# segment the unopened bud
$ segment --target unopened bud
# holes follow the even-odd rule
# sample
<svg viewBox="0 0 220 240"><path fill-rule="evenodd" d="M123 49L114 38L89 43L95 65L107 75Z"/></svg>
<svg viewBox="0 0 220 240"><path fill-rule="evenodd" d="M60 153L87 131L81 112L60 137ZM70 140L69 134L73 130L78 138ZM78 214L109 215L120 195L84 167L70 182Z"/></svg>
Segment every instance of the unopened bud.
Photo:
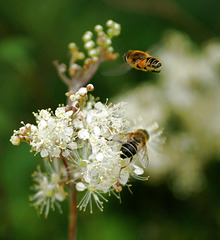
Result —
<svg viewBox="0 0 220 240"><path fill-rule="evenodd" d="M94 90L94 86L91 84L89 84L87 86L86 85L87 91L93 91Z"/></svg>
<svg viewBox="0 0 220 240"><path fill-rule="evenodd" d="M87 31L83 36L84 37L82 37L85 42L89 41L89 39L90 41L93 35L94 34L90 31Z"/></svg>
<svg viewBox="0 0 220 240"><path fill-rule="evenodd" d="M94 29L96 32L99 32L103 30L103 27L100 25L96 25Z"/></svg>
<svg viewBox="0 0 220 240"><path fill-rule="evenodd" d="M72 49L72 51L77 49L77 45L73 42L71 44L70 42L68 46L71 51Z"/></svg>
<svg viewBox="0 0 220 240"><path fill-rule="evenodd" d="M106 22L106 26L109 27L113 27L114 25L114 21L113 20L109 20Z"/></svg>

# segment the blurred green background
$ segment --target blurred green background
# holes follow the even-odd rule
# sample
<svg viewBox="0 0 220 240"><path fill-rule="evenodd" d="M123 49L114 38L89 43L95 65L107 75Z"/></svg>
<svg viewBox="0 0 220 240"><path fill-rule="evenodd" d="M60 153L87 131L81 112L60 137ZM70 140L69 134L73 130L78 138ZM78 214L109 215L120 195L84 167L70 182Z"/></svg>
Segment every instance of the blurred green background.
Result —
<svg viewBox="0 0 220 240"><path fill-rule="evenodd" d="M54 109L61 103L65 103L65 97L66 87L59 79L52 63L53 59L68 63L69 56L67 47L68 43L74 41L82 48L83 44L81 38L85 31L92 30L95 25L99 24L104 25L107 20L111 19L121 24L122 30L121 35L113 40L113 46L120 56L115 62L104 63L95 75L91 82L95 85L94 95L103 99L108 98L112 99L119 98L122 93L128 92L128 100L132 94L131 90L139 86L151 86L155 89L162 89L166 84L166 75L158 75L133 70L122 76L107 76L100 74L105 70L122 63L122 56L129 49L135 49L146 50L155 47L164 64L163 70L166 74L166 48L166 37L170 29L175 30L187 37L183 40L192 44L186 55L186 64L193 61L187 59L188 53L190 59L194 53L198 55L206 43L213 39L217 42L220 32L220 20L219 15L220 1L216 0L191 1L185 0L159 0L155 1L141 0L134 1L130 0L83 0L79 1L69 0L42 0L0 1L0 78L1 82L0 93L0 144L1 158L0 167L1 171L0 178L0 239L67 239L68 219L68 202L62 204L64 213L50 212L49 217L45 220L43 216L38 216L34 208L30 207L28 197L31 193L31 174L41 162L40 156L35 156L29 152L29 148L26 144L22 144L18 147L13 147L9 141L14 129L19 129L21 121L34 123L32 112L44 108L50 108ZM188 134L193 133L196 140L194 150L190 150L190 157L197 161L196 170L200 169L201 174L195 175L205 179L199 189L176 191L177 185L173 184L179 173L175 168L171 168L161 177L157 177L157 172L149 169L148 173L153 181L143 182L132 181L133 196L127 189L122 192L122 205L113 197L109 198L109 202L101 214L98 210L92 215L82 212L78 213L77 239L104 240L117 239L126 240L130 239L147 240L220 239L220 194L219 187L220 157L218 141L219 127L209 131L210 123L206 119L207 113L199 103L197 109L204 113L203 128L193 130L190 117L195 110L187 111L190 107L177 107L178 111L167 101L163 102L164 109L168 109L168 117L163 121L168 144L173 150L166 155L170 162L176 161L177 156L172 157L172 153L177 153L180 161L183 166L188 156L180 150L183 145L178 140L178 148L172 140L179 137L186 130ZM214 70L216 81L214 85L206 87L208 80L202 86L198 85L198 79L193 78L193 91L196 95L209 97L213 96L212 90L215 89L216 98L206 108L211 109L216 115L219 111L218 99L220 73L218 64ZM177 77L176 82L178 86L178 75L176 71L176 59L169 58L170 69ZM184 172L189 171L192 177L194 170L188 162ZM212 61L203 54L204 66ZM220 120L219 115L215 116L218 126ZM183 74L189 75L183 66ZM198 146L198 139L204 141ZM219 55L218 49L213 52ZM198 116L198 122L203 120ZM200 73L199 68L194 71ZM160 167L160 174L164 169ZM177 45L176 50L182 47ZM203 164L200 168L200 160Z"/></svg>

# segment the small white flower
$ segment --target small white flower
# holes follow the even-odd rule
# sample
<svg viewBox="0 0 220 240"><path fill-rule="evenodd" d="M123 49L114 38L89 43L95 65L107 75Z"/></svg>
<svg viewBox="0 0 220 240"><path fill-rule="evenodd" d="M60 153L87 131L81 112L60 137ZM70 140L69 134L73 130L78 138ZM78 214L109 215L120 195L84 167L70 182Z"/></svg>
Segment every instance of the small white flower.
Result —
<svg viewBox="0 0 220 240"><path fill-rule="evenodd" d="M48 120L50 118L51 114L46 110L41 110L39 114L39 117L43 119Z"/></svg>
<svg viewBox="0 0 220 240"><path fill-rule="evenodd" d="M89 134L88 130L86 129L81 129L78 133L78 137L83 140L84 140L88 139L90 135Z"/></svg>
<svg viewBox="0 0 220 240"><path fill-rule="evenodd" d="M65 117L65 108L63 107L58 107L55 111L55 116L59 118L61 118Z"/></svg>
<svg viewBox="0 0 220 240"><path fill-rule="evenodd" d="M66 198L67 194L64 190L62 183L61 178L60 172L56 171L55 163L49 163L49 161L45 161L47 168L51 170L51 173L49 173L45 174L41 172L40 167L37 168L37 171L34 172L33 176L35 183L36 184L32 187L36 192L32 197L31 195L30 199L33 203L32 205L38 209L39 209L41 215L45 210L45 217L47 217L49 212L50 207L54 210L55 206L58 208L61 213L62 213L62 211L59 202L63 201Z"/></svg>

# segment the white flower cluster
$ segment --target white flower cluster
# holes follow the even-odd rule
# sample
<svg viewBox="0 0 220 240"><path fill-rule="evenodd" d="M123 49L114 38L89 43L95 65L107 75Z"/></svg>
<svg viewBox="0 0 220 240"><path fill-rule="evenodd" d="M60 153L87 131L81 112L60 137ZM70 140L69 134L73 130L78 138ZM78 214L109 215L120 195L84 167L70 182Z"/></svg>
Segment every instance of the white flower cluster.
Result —
<svg viewBox="0 0 220 240"><path fill-rule="evenodd" d="M90 84L85 87L80 88L76 93L68 92L67 95L72 103L71 106L66 106L58 107L54 114L49 110L42 110L35 114L37 125L27 124L20 128L11 138L11 142L17 146L21 140L29 143L33 151L40 152L41 157L54 161L58 158L62 160L66 168L67 173L56 171L56 178L64 184L68 185L68 182L75 182L77 191L87 191L82 200L78 205L79 209L86 210L88 203L92 213L92 197L101 211L103 207L102 199L107 200L102 194L111 193L117 196L117 193L121 191L123 186L126 185L131 175L132 176L145 181L147 177L140 177L145 171L137 165L139 156L136 154L130 163L130 158L124 159L121 158L121 149L122 143L127 141L128 134L135 131L140 128L144 128L144 126L134 126L124 117L125 109L125 103L111 104L104 104L100 102L96 102L93 97L88 98L88 91L93 91L94 86ZM37 203L36 207L42 203L41 210L46 204L46 216L48 212L47 202L55 202L64 200L64 195L57 194L62 190L56 187L60 185L54 179L55 173L50 174L49 180L39 170L37 173L37 181L40 187L35 189L39 191L33 198ZM147 142L150 157L154 157L150 153L152 148L156 149L163 144L161 137L162 131L158 131L158 125L154 125L150 127L145 127L150 136Z"/></svg>
<svg viewBox="0 0 220 240"><path fill-rule="evenodd" d="M68 194L65 192L64 188L64 184L62 180L61 179L61 174L58 163L57 159L54 159L52 163L47 160L45 160L45 165L48 171L47 173L42 173L39 165L36 169L38 170L33 173L33 177L35 184L32 188L36 192L34 195L29 198L33 202L33 206L39 209L40 214L42 214L45 208L45 212L44 214L46 218L47 217L50 209L51 207L53 211L54 210L56 205L61 214L62 210L60 205L59 202L61 202L65 199Z"/></svg>
<svg viewBox="0 0 220 240"><path fill-rule="evenodd" d="M71 151L77 148L77 144L74 140L75 138L73 126L71 121L71 117L73 113L70 111L66 112L64 107L58 107L55 112L54 116L50 110L42 110L38 113L34 113L36 120L37 124L36 126L32 124L27 124L22 127L17 131L15 131L13 137L12 135L11 141L14 145L17 141L18 144L20 140L28 141L33 150L40 153L42 158L49 156L51 159L55 157L59 157L63 149L62 153L65 157L66 151Z"/></svg>

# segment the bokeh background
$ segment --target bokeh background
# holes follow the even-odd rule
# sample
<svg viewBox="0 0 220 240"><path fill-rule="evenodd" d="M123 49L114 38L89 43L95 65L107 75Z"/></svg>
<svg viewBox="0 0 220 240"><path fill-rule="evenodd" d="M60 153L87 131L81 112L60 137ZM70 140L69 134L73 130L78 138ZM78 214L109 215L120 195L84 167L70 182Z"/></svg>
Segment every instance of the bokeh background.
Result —
<svg viewBox="0 0 220 240"><path fill-rule="evenodd" d="M9 141L14 129L19 129L21 121L34 123L32 112L44 108L55 108L66 101L65 97L66 87L59 79L51 61L56 60L67 63L69 56L67 47L68 43L74 41L82 48L83 44L81 38L84 32L99 24L104 25L109 18L121 24L122 30L121 35L113 40L113 46L120 56L116 61L102 65L91 81L95 86L94 94L104 100L108 98L113 101L124 100L128 102L130 117L139 116L157 121L163 126L167 141L161 158L151 163L146 173L152 177L146 182L132 181L132 195L127 189L122 192L122 205L112 196L102 213L97 210L94 214L78 212L77 239L104 240L118 239L125 240L151 240L220 239L220 193L219 189L220 179L220 67L220 20L219 16L220 2L216 0L159 0L155 1L141 0L83 0L79 1L69 0L38 0L6 1L0 0L0 150L1 154L0 169L0 239L49 239L62 240L67 239L68 219L68 202L63 202L63 215L51 211L47 220L38 216L34 208L30 207L28 197L31 193L30 187L32 183L31 174L41 162L41 158L30 153L27 144L22 144L18 147L12 146ZM122 56L129 49L152 50L151 54L161 59L164 64L163 71L159 74L155 74L132 70L123 75L109 76L101 73L122 63Z"/></svg>

